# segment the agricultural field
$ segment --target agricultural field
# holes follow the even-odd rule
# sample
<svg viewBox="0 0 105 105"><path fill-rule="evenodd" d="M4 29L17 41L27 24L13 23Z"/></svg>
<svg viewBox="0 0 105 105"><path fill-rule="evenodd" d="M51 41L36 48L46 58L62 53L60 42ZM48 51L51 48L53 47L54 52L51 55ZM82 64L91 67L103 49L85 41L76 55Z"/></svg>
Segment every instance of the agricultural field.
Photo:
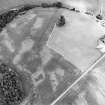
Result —
<svg viewBox="0 0 105 105"><path fill-rule="evenodd" d="M105 105L105 98L104 93L105 88L104 84L105 76L104 70L105 54L105 33L104 6L104 1L94 0L57 0L29 0L10 0L6 1L2 0L0 2L0 57L0 105ZM102 19L97 19L96 16L100 14L101 11Z"/></svg>

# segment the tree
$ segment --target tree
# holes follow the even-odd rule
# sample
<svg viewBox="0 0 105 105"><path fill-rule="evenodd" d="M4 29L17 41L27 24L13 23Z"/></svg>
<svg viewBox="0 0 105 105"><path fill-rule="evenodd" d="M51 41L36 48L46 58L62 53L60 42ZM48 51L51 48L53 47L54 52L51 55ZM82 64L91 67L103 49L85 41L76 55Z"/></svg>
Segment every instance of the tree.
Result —
<svg viewBox="0 0 105 105"><path fill-rule="evenodd" d="M55 2L57 3L53 3L53 7L62 8L63 6L64 5L60 2Z"/></svg>
<svg viewBox="0 0 105 105"><path fill-rule="evenodd" d="M13 70L11 70L13 69L9 70L10 68L6 65L2 64L4 65L0 65L0 72L2 75L2 79L0 81L0 103L3 103L1 104L4 105L16 105L20 104L23 100L25 96L25 93L23 89L22 84L17 73ZM2 102L1 101L2 99Z"/></svg>
<svg viewBox="0 0 105 105"><path fill-rule="evenodd" d="M64 26L65 24L65 20L64 16L60 16L59 20L58 18L57 26L60 27Z"/></svg>
<svg viewBox="0 0 105 105"><path fill-rule="evenodd" d="M104 19L103 18L102 15L98 14L97 16L96 14L96 18L100 20Z"/></svg>

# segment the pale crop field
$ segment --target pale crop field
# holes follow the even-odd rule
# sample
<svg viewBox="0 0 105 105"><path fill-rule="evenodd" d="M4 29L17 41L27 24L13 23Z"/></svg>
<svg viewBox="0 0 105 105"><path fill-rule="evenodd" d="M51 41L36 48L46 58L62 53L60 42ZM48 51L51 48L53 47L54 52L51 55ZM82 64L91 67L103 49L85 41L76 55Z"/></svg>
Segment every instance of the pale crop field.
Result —
<svg viewBox="0 0 105 105"><path fill-rule="evenodd" d="M104 28L97 22L96 21L94 17L85 15L80 13L69 12L64 10L62 14L65 16L66 21L66 25L64 27L60 28L55 26L55 28L52 33L48 42L48 45L53 49L58 52L62 55L69 61L73 63L75 65L80 69L83 71L87 69L92 64L101 56L101 54L96 48L97 44L97 40L105 33L105 28Z"/></svg>

